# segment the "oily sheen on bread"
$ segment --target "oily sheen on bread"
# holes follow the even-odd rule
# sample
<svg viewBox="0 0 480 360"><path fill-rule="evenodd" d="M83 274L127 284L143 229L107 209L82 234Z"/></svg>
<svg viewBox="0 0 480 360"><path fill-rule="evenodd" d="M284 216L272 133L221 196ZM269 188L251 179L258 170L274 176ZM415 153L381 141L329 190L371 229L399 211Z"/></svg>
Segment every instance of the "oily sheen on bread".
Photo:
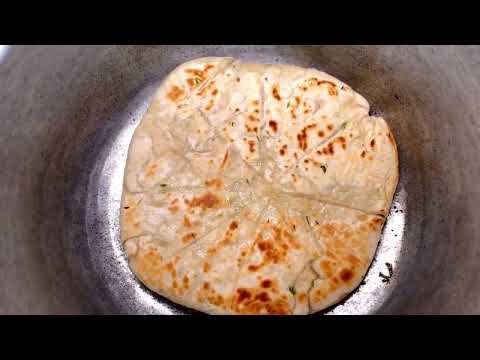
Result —
<svg viewBox="0 0 480 360"><path fill-rule="evenodd" d="M338 302L358 286L370 266L398 181L398 157L394 138L384 118L369 116L369 103L346 84L323 72L289 65L272 65L243 63L231 58L210 57L198 59L182 64L168 75L154 95L150 106L135 132L130 145L125 172L121 214L121 236L131 269L147 287L177 303L211 314L307 314L319 311Z"/></svg>

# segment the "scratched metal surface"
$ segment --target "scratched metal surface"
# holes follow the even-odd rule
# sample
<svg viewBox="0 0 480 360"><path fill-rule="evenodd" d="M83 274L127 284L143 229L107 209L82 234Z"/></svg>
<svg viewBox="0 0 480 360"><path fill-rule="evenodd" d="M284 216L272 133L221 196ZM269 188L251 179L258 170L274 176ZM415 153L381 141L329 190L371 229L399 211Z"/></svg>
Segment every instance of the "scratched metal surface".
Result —
<svg viewBox="0 0 480 360"><path fill-rule="evenodd" d="M7 211L0 216L0 283L5 292L0 297L0 313L69 313L190 314L195 312L172 303L142 286L129 269L119 239L119 216L123 174L128 146L133 132L148 104L150 95L160 80L179 63L199 56L231 56L259 62L282 62L314 67L328 72L349 84L366 97L372 106L372 112L383 115L390 124L398 142L401 169L399 186L373 263L362 285L341 303L321 314L480 313L480 276L478 220L474 215L480 199L480 187L475 180L480 174L478 155L479 133L478 104L480 68L478 47L390 46L193 46L30 46L3 48L0 52L0 111L2 115L0 196Z"/></svg>

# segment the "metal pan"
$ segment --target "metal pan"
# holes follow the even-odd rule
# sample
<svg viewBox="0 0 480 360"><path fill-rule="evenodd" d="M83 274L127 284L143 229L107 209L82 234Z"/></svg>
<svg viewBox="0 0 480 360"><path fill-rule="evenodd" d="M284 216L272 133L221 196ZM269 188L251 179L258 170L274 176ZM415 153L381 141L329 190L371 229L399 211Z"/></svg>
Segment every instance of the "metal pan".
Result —
<svg viewBox="0 0 480 360"><path fill-rule="evenodd" d="M329 314L480 313L480 241L477 211L480 205L480 104L480 47L476 46L26 46L0 47L0 198L4 207L0 218L0 313L77 314L91 313L180 314L196 312L174 304L151 292L139 283L129 269L119 241L119 211L126 152L134 129L145 110L155 85L177 65L189 59L204 56L231 56L258 62L289 63L323 70L346 82L367 98L374 113L383 115L390 124L398 143L401 168L399 184L375 259L362 285L342 303L323 312Z"/></svg>

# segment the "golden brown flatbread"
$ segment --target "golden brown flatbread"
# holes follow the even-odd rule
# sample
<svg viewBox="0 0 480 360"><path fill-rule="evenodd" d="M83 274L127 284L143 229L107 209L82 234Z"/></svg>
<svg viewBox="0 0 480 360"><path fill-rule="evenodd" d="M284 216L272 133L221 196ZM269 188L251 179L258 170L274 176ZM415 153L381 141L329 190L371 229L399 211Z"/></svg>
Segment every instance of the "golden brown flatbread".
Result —
<svg viewBox="0 0 480 360"><path fill-rule="evenodd" d="M148 288L180 304L212 314L306 314L316 312L338 302L358 286L372 261L398 180L398 160L394 137L383 118L369 116L369 102L345 84L324 72L287 65L246 64L231 58L199 58L181 65L170 74L156 92L149 108L133 136L126 165L121 216L122 241L132 270Z"/></svg>

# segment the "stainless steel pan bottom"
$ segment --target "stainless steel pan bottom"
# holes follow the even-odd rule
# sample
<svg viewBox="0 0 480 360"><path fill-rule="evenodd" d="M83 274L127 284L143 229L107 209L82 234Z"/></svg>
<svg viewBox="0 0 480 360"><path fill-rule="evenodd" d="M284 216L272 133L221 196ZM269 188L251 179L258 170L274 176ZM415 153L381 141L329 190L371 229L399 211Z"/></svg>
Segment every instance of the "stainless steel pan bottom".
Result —
<svg viewBox="0 0 480 360"><path fill-rule="evenodd" d="M400 180L374 261L363 283L341 303L322 312L328 314L479 313L480 309L478 218L474 215L480 201L478 146L479 134L478 103L480 68L478 47L318 46L66 46L44 47L10 47L0 62L0 81L4 90L0 99L0 111L4 120L0 134L3 162L0 195L7 212L1 217L0 266L10 271L1 271L0 282L7 289L6 296L0 299L0 313L78 313L181 314L197 312L177 305L146 289L130 271L120 242L119 217L124 167L131 136L147 107L151 95L161 79L180 63L201 56L231 56L258 62L289 63L323 70L344 81L367 98L374 113L384 116L397 138L400 162Z"/></svg>

